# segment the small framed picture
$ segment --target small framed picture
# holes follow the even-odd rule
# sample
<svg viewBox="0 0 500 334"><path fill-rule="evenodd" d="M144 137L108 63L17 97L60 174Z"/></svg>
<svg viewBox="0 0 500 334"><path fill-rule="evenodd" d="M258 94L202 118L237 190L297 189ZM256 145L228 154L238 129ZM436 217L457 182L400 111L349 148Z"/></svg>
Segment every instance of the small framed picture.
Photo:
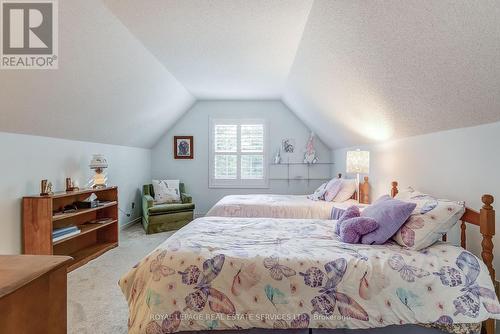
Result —
<svg viewBox="0 0 500 334"><path fill-rule="evenodd" d="M174 158L177 159L193 159L194 155L194 147L193 136L174 136Z"/></svg>

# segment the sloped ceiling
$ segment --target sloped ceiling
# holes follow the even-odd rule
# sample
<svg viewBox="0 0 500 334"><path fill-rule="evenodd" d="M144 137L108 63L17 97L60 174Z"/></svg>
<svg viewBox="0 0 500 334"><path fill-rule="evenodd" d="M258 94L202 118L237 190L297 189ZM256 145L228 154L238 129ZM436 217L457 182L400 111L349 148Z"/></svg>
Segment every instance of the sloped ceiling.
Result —
<svg viewBox="0 0 500 334"><path fill-rule="evenodd" d="M117 16L172 73L192 94L201 99L280 99L312 4L312 0L152 0L145 1L128 0L102 0Z"/></svg>
<svg viewBox="0 0 500 334"><path fill-rule="evenodd" d="M281 0L77 0L60 2L60 56L59 71L0 71L0 130L150 148L197 99L281 99L331 148L347 147L448 129L476 125L500 120L500 1L410 0L403 1Z"/></svg>
<svg viewBox="0 0 500 334"><path fill-rule="evenodd" d="M23 133L129 146L152 147L157 140L194 102L194 98L169 72L109 11L100 0L81 0L77 1L59 1L59 70L0 70L0 131Z"/></svg>
<svg viewBox="0 0 500 334"><path fill-rule="evenodd" d="M415 0L395 1L345 1L315 0L288 81L283 100L331 147L344 147L456 128L476 125L500 120L500 1Z"/></svg>

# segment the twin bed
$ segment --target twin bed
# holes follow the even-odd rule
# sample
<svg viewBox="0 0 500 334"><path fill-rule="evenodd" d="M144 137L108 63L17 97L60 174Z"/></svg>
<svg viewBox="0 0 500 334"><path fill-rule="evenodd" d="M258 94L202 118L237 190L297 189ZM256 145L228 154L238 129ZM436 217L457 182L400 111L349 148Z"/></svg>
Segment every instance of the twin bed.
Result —
<svg viewBox="0 0 500 334"><path fill-rule="evenodd" d="M358 200L352 199L343 202L321 201L323 200L315 201L310 199L305 195L286 195L264 194L256 195L235 195L225 196L210 209L206 216L213 217L243 217L252 218L265 217L269 218L330 219L333 207L344 209L350 206L359 204Z"/></svg>
<svg viewBox="0 0 500 334"><path fill-rule="evenodd" d="M265 194L237 195L233 195L225 196L212 207L206 215L209 217L236 217L259 218L279 218L302 219L331 219L332 208L345 209L352 205L365 206L356 199L364 197L360 190L369 187L367 178L365 178L363 185L360 189L355 191L351 198L342 202L318 200L312 200L306 195L287 195ZM342 174L338 174L338 179L342 178Z"/></svg>
<svg viewBox="0 0 500 334"><path fill-rule="evenodd" d="M371 328L370 332L400 333L403 329L409 333L479 333L482 321L487 334L494 334L494 319L500 318L500 309L492 281L495 277L493 266L492 240L495 224L492 196L486 195L481 198L484 204L479 213L467 208L462 218L462 248L441 241L421 251L411 251L391 242L380 246L341 243L334 232L335 222L321 216L315 217L314 210L295 209L301 205L294 204L279 210L286 218L254 218L256 212L277 214L276 208L269 211L253 211L251 218L214 216L199 218L177 232L146 257L121 279L119 284L130 306L129 332L154 334L180 332L199 332L216 330L245 331L259 333L281 331L289 333L344 333L357 333L359 329ZM466 250L465 224L479 225L482 236L482 262ZM307 219L292 219L288 214L304 212ZM397 194L397 184L393 184L392 195ZM214 210L211 215L220 214Z"/></svg>

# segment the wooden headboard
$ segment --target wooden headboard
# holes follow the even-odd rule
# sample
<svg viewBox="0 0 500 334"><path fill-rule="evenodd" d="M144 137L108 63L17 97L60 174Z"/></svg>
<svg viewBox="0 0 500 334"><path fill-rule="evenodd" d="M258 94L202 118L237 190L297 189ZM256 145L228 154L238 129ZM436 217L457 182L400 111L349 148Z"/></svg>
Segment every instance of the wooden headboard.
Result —
<svg viewBox="0 0 500 334"><path fill-rule="evenodd" d="M494 201L494 196L485 193L481 198L483 205L479 212L473 209L466 207L465 213L463 215L460 219L461 237L461 246L466 249L466 228L467 224L479 226L479 230L482 237L481 248L482 246L481 256L489 271L489 273L494 285L496 284L495 277L495 270L493 266L493 249L494 245L492 239L495 234L495 211L492 205ZM495 330L495 323L494 319L488 319L483 324L486 334L494 334ZM398 194L398 182L392 181L391 196L393 197ZM443 240L446 240L446 236L443 236Z"/></svg>

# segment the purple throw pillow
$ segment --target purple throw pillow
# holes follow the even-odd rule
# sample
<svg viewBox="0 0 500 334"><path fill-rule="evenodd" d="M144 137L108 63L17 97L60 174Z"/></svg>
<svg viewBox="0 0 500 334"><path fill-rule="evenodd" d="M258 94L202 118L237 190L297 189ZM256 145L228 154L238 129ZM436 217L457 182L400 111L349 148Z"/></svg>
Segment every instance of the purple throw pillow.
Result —
<svg viewBox="0 0 500 334"><path fill-rule="evenodd" d="M361 239L361 243L366 244L383 244L393 236L400 228L410 216L416 206L416 203L405 202L394 199L387 195L381 197L371 205L365 208L361 214L361 217L366 217L373 218L379 224L379 228L365 235Z"/></svg>
<svg viewBox="0 0 500 334"><path fill-rule="evenodd" d="M338 219L337 223L335 227L335 233L340 236L340 228L342 224L342 222L348 219L361 216L360 215L359 207L355 206L351 206L344 210Z"/></svg>
<svg viewBox="0 0 500 334"><path fill-rule="evenodd" d="M379 225L375 219L368 217L355 217L346 220L342 222L340 229L340 241L347 243L359 243L360 239L365 235L378 229Z"/></svg>

